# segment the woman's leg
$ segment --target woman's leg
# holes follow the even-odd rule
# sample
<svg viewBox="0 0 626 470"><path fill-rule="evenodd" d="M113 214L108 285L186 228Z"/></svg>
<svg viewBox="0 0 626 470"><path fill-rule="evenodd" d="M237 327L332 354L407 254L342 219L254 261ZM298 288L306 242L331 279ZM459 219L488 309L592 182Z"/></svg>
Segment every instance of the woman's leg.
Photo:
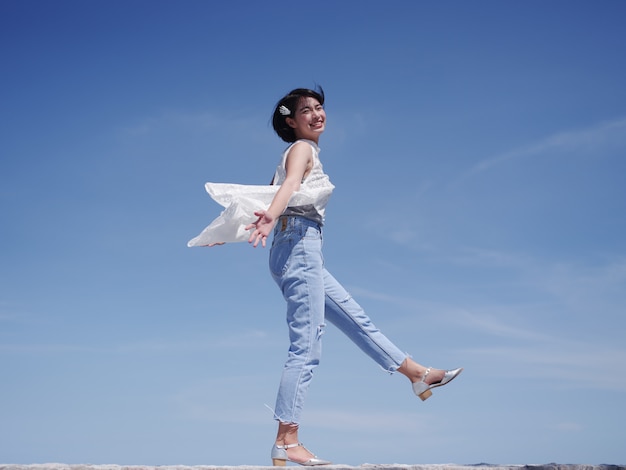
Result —
<svg viewBox="0 0 626 470"><path fill-rule="evenodd" d="M385 336L380 331L371 321L362 308L330 273L324 268L325 310L325 318L345 334L360 348L386 371L395 373L402 365L408 356L396 346Z"/></svg>
<svg viewBox="0 0 626 470"><path fill-rule="evenodd" d="M321 234L318 228L294 218L290 218L291 227L286 228L290 233L278 235L275 239L270 260L272 273L282 292L287 304L287 320L290 342L287 360L283 370L276 403L275 418L282 423L295 425L299 423L304 402L313 374L313 370L319 363L321 355L321 338L324 328L324 303L323 262L321 252ZM291 239L292 243L280 243Z"/></svg>
<svg viewBox="0 0 626 470"><path fill-rule="evenodd" d="M276 446L286 446L299 443L298 432L300 418L305 399L313 374L313 370L319 363L321 355L321 338L324 328L324 302L323 261L321 251L322 240L319 228L297 218L290 218L286 232L276 231L270 256L270 267L273 276L280 288L287 303L287 322L289 331L290 345L277 396L275 411L275 417L279 422L276 442ZM304 446L295 446L285 449L289 460L302 463L315 458Z"/></svg>
<svg viewBox="0 0 626 470"><path fill-rule="evenodd" d="M345 334L360 348L386 371L403 373L412 383L421 380L426 372L427 368L411 359L407 354L403 352L384 335L380 331L371 321L362 308L330 273L324 268L325 308L326 319L337 327ZM443 378L445 371L432 368L426 379L426 383L431 384L439 381Z"/></svg>

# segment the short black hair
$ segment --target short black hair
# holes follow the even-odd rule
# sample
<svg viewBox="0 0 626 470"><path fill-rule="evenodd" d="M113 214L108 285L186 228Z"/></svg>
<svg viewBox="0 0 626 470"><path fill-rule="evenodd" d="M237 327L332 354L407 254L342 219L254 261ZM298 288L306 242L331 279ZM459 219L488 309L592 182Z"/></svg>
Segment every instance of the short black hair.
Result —
<svg viewBox="0 0 626 470"><path fill-rule="evenodd" d="M321 86L316 86L315 90L303 88L298 88L291 91L277 102L275 106L272 118L272 124L273 128L279 137L285 142L292 143L297 140L294 129L287 124L286 119L292 117L301 99L309 97L316 99L322 105L324 105L324 93ZM283 106L290 111L290 115L283 115L279 110Z"/></svg>

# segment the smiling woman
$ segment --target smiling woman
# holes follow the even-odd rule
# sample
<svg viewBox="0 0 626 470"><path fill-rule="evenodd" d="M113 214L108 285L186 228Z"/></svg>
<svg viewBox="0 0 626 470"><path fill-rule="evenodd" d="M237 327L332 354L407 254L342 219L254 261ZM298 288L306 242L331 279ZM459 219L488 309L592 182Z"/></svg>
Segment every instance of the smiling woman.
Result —
<svg viewBox="0 0 626 470"><path fill-rule="evenodd" d="M283 466L289 461L308 466L326 465L332 462L318 458L300 443L298 432L305 399L316 368L321 358L321 341L327 320L338 328L364 352L389 373L400 372L411 381L414 393L424 401L432 395L432 389L446 384L460 374L461 368L448 371L428 368L414 361L377 329L361 307L325 268L322 252L322 232L326 205L334 187L324 172L319 156L319 140L326 127L323 91L298 88L285 95L274 107L273 126L277 134L289 144L277 168L271 185L263 192L264 201L245 198L238 187L226 187L222 202L227 208L222 215L224 224L216 218L210 246L219 245L230 236L229 231L237 231L236 239L241 240L243 220L250 215L244 212L235 214L236 209L247 204L248 212L257 204L253 214L258 219L244 227L250 234L248 240L254 247L265 246L268 236L273 233L269 262L270 271L286 302L290 344L277 395L274 417L279 423L277 437L271 451L272 464ZM219 232L224 238L218 242L215 238ZM194 239L189 246L203 244ZM304 194L314 195L308 199L300 198ZM249 187L249 194L254 193L256 187ZM209 192L216 188L207 184ZM204 232L213 230L211 225ZM268 208L267 199L271 194Z"/></svg>

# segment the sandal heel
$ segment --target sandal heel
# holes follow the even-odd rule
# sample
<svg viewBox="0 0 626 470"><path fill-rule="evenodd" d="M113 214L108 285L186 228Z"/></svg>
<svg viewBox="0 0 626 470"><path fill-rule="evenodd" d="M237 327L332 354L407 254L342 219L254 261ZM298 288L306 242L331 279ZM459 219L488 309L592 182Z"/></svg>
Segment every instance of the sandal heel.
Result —
<svg viewBox="0 0 626 470"><path fill-rule="evenodd" d="M430 397L432 396L432 391L429 389L418 395L421 400L424 401Z"/></svg>
<svg viewBox="0 0 626 470"><path fill-rule="evenodd" d="M286 462L288 461L281 459L272 459L272 462L273 466L278 466L282 467L286 466Z"/></svg>

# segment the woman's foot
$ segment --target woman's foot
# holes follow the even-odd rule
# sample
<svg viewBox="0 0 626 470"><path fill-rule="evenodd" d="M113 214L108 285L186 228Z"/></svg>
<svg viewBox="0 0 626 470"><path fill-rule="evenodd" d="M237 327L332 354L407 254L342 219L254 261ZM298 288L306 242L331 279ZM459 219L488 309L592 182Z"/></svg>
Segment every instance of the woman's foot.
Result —
<svg viewBox="0 0 626 470"><path fill-rule="evenodd" d="M397 370L407 377L411 381L414 392L423 400L429 398L432 394L431 389L447 384L462 372L462 368L447 371L433 368L427 368L417 363L408 357Z"/></svg>
<svg viewBox="0 0 626 470"><path fill-rule="evenodd" d="M422 376L420 380L412 383L414 393L423 401L430 397L432 394L432 389L447 384L459 375L463 370L463 368L459 368L452 370L445 371L439 370L435 370L428 368Z"/></svg>
<svg viewBox="0 0 626 470"><path fill-rule="evenodd" d="M301 444L298 437L298 425L294 424L279 422L279 426L276 441L272 449L271 455L274 466L284 466L289 461L306 466L314 466L331 464L331 462L318 458Z"/></svg>
<svg viewBox="0 0 626 470"><path fill-rule="evenodd" d="M433 368L426 368L419 376L416 380L412 380L413 383L423 381L425 384L430 385L438 383L444 378L446 370L435 369Z"/></svg>
<svg viewBox="0 0 626 470"><path fill-rule="evenodd" d="M302 445L297 445L286 449L286 453L289 461L297 463L302 463L308 461L316 456L312 453ZM279 443L276 444L279 445Z"/></svg>
<svg viewBox="0 0 626 470"><path fill-rule="evenodd" d="M331 464L331 462L318 458L304 447L304 445L300 443L288 444L282 444L276 443L272 449L272 453L271 454L273 466L285 466L287 461L293 462L305 466L318 466Z"/></svg>

